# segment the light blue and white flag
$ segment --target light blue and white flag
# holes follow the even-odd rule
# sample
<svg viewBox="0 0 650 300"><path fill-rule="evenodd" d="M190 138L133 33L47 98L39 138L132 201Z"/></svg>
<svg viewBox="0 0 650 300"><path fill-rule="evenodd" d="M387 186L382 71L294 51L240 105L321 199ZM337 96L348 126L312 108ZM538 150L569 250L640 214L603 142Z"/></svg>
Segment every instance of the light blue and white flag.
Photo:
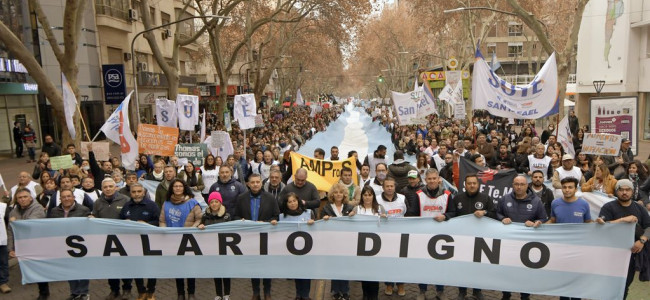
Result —
<svg viewBox="0 0 650 300"><path fill-rule="evenodd" d="M109 117L100 129L106 136L109 139L116 143L120 144L121 150L121 157L124 167L128 170L135 170L135 161L138 157L138 144L130 129L129 112L129 108L130 98L133 93L133 90Z"/></svg>
<svg viewBox="0 0 650 300"><path fill-rule="evenodd" d="M594 299L622 299L633 240L634 224L553 224L532 228L520 223L505 225L496 220L469 215L438 223L428 218L406 218L380 219L370 216L358 216L334 218L311 225L281 222L276 225L249 221L235 221L212 225L203 230L192 228L164 228L125 220L79 218L24 220L12 222L17 257L20 265L23 283L110 278L212 278L219 277L242 278L290 278L409 282L455 286L469 286L475 288ZM288 268L286 267L317 264L318 268ZM214 265L217 260L220 268L204 267Z"/></svg>
<svg viewBox="0 0 650 300"><path fill-rule="evenodd" d="M301 93L300 87L299 89L298 87L296 99L295 103L300 106L301 106L305 105L303 97Z"/></svg>
<svg viewBox="0 0 650 300"><path fill-rule="evenodd" d="M236 95L234 99L234 119L239 122L239 127L242 129L250 129L255 127L255 117L257 114L256 103L255 99L254 94L244 94L240 95Z"/></svg>

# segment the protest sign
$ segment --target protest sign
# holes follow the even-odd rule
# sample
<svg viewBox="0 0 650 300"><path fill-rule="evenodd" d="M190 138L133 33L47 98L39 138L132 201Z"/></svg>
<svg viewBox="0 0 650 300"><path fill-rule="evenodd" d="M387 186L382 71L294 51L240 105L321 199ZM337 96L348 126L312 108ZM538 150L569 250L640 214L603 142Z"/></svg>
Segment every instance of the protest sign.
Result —
<svg viewBox="0 0 650 300"><path fill-rule="evenodd" d="M92 142L92 149L94 154L97 161L105 161L109 160L110 156L110 147L109 142ZM80 154L84 160L89 158L87 147L91 142L81 142L81 149Z"/></svg>
<svg viewBox="0 0 650 300"><path fill-rule="evenodd" d="M292 222L280 222L276 225L249 221L235 221L212 225L203 230L192 228L163 228L135 222L107 219L77 218L24 220L12 223L23 283L106 278L214 278L219 277L242 278L291 278L410 282L451 286L470 286L476 288L595 299L621 299L625 285L635 224L554 224L535 229L520 223L505 225L496 220L469 215L435 223L429 218L411 218L389 219L358 215L321 221L309 226ZM320 266L316 268L287 268L304 265ZM217 260L220 268L198 267L213 265Z"/></svg>
<svg viewBox="0 0 650 300"><path fill-rule="evenodd" d="M175 151L174 155L178 157L179 159L183 158L190 162L197 168L203 165L203 159L208 153L207 145L203 143L195 143L191 144L176 144Z"/></svg>
<svg viewBox="0 0 650 300"><path fill-rule="evenodd" d="M515 169L494 170L485 167L481 167L472 162L464 157L460 157L459 166L459 190L464 192L464 179L467 174L477 174L479 182L479 192L486 194L493 199L495 204L507 194L512 192L512 187L513 181L517 174Z"/></svg>
<svg viewBox="0 0 650 300"><path fill-rule="evenodd" d="M620 135L607 134L601 133L585 133L584 136L581 153L588 154L598 155L613 156L617 156L619 155L622 138Z"/></svg>
<svg viewBox="0 0 650 300"><path fill-rule="evenodd" d="M356 159L353 157L343 160L336 161L322 160L306 156L295 152L291 152L292 171L294 175L299 168L307 169L308 175L308 181L312 183L321 191L329 191L332 185L338 182L340 178L341 168L346 167L352 169L352 182L358 182L357 177L357 172Z"/></svg>
<svg viewBox="0 0 650 300"><path fill-rule="evenodd" d="M174 155L175 146L178 142L178 128L158 126L149 124L140 124L138 127L138 137L137 139L139 147L139 153L151 155L171 156Z"/></svg>
<svg viewBox="0 0 650 300"><path fill-rule="evenodd" d="M50 157L51 169L53 170L68 169L72 167L73 165L73 161L70 155L64 155L60 156Z"/></svg>

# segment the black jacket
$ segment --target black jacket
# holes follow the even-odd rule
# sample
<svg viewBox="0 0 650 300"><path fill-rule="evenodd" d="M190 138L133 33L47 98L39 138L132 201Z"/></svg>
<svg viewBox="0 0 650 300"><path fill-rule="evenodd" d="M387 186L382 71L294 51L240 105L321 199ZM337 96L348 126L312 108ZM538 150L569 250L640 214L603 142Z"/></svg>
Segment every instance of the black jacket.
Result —
<svg viewBox="0 0 650 300"><path fill-rule="evenodd" d="M71 210L68 212L68 216L66 217L88 217L90 214L90 209L82 205L75 203ZM64 218L64 211L61 205L60 205L58 206L57 206L53 209L52 210L48 216L48 218Z"/></svg>
<svg viewBox="0 0 650 300"><path fill-rule="evenodd" d="M207 207L205 212L202 217L201 220L200 224L202 224L206 226L230 221L232 220L231 216L226 211L225 207L222 205L220 209L216 214L212 212L210 208L208 207Z"/></svg>
<svg viewBox="0 0 650 300"><path fill-rule="evenodd" d="M458 194L454 198L457 206L456 209L456 216L461 216L471 214L478 210L484 210L487 212L486 216L493 219L497 219L496 212L496 206L493 199L492 199L487 195L483 193L478 192L474 195L469 195L466 191Z"/></svg>
<svg viewBox="0 0 650 300"><path fill-rule="evenodd" d="M260 204L259 212L258 221L270 222L270 221L279 219L279 207L273 196L269 193L261 190L259 195L261 199ZM251 191L248 191L238 196L236 205L235 210L234 219L243 219L250 220L252 219L251 212L251 207L250 203L251 197Z"/></svg>
<svg viewBox="0 0 650 300"><path fill-rule="evenodd" d="M395 179L396 185L396 190L400 190L404 187L408 185L408 180L407 175L410 170L414 170L416 171L418 170L407 161L403 161L401 162L395 162L388 166L388 172L387 176Z"/></svg>
<svg viewBox="0 0 650 300"><path fill-rule="evenodd" d="M156 203L149 199L145 198L138 203L137 203L132 199L127 202L122 208L120 212L120 219L136 221L143 221L149 224L154 226L158 226L159 222L160 210Z"/></svg>
<svg viewBox="0 0 650 300"><path fill-rule="evenodd" d="M321 217L323 216L338 217L329 202L328 204L325 204L321 210ZM354 210L354 206L353 206L349 204L343 204L342 211L342 215L344 216L348 216L351 211Z"/></svg>
<svg viewBox="0 0 650 300"><path fill-rule="evenodd" d="M555 197L554 196L553 191L548 188L543 184L542 185L543 189L541 195L541 200L544 206L547 216L551 216L551 204ZM532 188L532 183L529 184L528 192L534 194Z"/></svg>
<svg viewBox="0 0 650 300"><path fill-rule="evenodd" d="M493 157L489 165L491 168L495 169L500 165L502 169L514 168L516 169L518 165L515 161L515 157L512 153L508 152L507 152L505 157L502 157L500 153L496 153Z"/></svg>
<svg viewBox="0 0 650 300"><path fill-rule="evenodd" d="M101 189L101 184L102 182L105 178L110 176L112 174L107 174L98 164L93 151L89 151L89 159L90 169L94 179L95 188L102 190Z"/></svg>
<svg viewBox="0 0 650 300"><path fill-rule="evenodd" d="M408 206L414 204L412 203L417 203L418 201L417 191L423 188L424 188L424 184L420 182L416 187L412 187L408 185L399 191L399 193L404 195L405 197L405 203L407 207L407 211L404 216L410 216L409 213L411 212Z"/></svg>

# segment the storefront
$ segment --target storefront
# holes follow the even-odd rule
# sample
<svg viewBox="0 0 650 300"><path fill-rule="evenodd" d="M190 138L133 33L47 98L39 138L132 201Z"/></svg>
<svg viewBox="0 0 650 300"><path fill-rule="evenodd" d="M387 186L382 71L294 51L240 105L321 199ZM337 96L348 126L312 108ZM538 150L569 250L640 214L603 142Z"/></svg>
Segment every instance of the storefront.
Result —
<svg viewBox="0 0 650 300"><path fill-rule="evenodd" d="M41 147L40 142L42 138L38 106L38 85L31 83L18 83L2 82L0 85L0 140L5 141L4 143L0 143L0 153L10 153L14 152L15 146L13 135L13 124L17 121L21 123L21 128L24 128L28 123L36 131L37 141L37 148ZM51 114L54 112L50 111L45 113Z"/></svg>

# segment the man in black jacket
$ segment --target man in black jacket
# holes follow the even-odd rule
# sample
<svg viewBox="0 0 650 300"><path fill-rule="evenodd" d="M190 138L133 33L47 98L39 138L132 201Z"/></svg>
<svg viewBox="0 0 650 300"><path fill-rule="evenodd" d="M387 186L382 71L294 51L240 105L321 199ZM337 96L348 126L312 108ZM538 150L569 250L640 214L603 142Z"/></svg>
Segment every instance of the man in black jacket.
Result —
<svg viewBox="0 0 650 300"><path fill-rule="evenodd" d="M19 158L23 157L23 143L22 139L23 133L22 129L20 127L20 123L16 121L17 122L14 122L13 134L13 138L16 148L16 157Z"/></svg>
<svg viewBox="0 0 650 300"><path fill-rule="evenodd" d="M554 199L553 191L548 188L544 185L545 175L541 170L536 170L532 172L531 182L528 188L530 192L531 192L541 199L545 209L547 216L550 216L551 204Z"/></svg>
<svg viewBox="0 0 650 300"><path fill-rule="evenodd" d="M55 143L52 136L48 134L47 133L44 137L44 143L42 147L42 152L44 152L48 153L50 157L61 156L61 150L60 146Z"/></svg>
<svg viewBox="0 0 650 300"><path fill-rule="evenodd" d="M515 168L516 164L515 163L514 154L511 152L509 152L506 144L499 144L499 151L497 155L493 156L492 160L489 163L490 168L497 169L508 169Z"/></svg>
<svg viewBox="0 0 650 300"><path fill-rule="evenodd" d="M92 143L88 143L87 146L89 161L91 172L93 176L95 184L95 187L102 187L102 182L106 177L111 177L112 171L112 163L109 161L105 161L101 163L101 168L96 159L92 147Z"/></svg>
<svg viewBox="0 0 650 300"><path fill-rule="evenodd" d="M400 190L408 185L407 174L412 170L417 172L417 169L408 162L404 160L404 154L401 150L397 150L394 154L394 159L393 163L388 166L388 172L387 176L395 179L396 185L396 190Z"/></svg>
<svg viewBox="0 0 650 300"><path fill-rule="evenodd" d="M279 217L280 212L277 202L271 194L262 190L261 176L258 174L250 174L248 183L249 191L240 195L237 200L237 204L235 208L235 215L234 219L242 219L263 222L270 222L275 225ZM253 300L261 300L260 295L260 278L252 278L251 281L253 292ZM271 300L271 279L266 278L262 279L264 287L264 300Z"/></svg>
<svg viewBox="0 0 650 300"><path fill-rule="evenodd" d="M425 187L424 186L417 171L412 169L408 174L408 185L400 190L400 194L403 194L405 197L405 202L407 206L407 211L404 216L418 216L420 212L416 212L410 209L409 205L419 202L417 192L418 191Z"/></svg>

